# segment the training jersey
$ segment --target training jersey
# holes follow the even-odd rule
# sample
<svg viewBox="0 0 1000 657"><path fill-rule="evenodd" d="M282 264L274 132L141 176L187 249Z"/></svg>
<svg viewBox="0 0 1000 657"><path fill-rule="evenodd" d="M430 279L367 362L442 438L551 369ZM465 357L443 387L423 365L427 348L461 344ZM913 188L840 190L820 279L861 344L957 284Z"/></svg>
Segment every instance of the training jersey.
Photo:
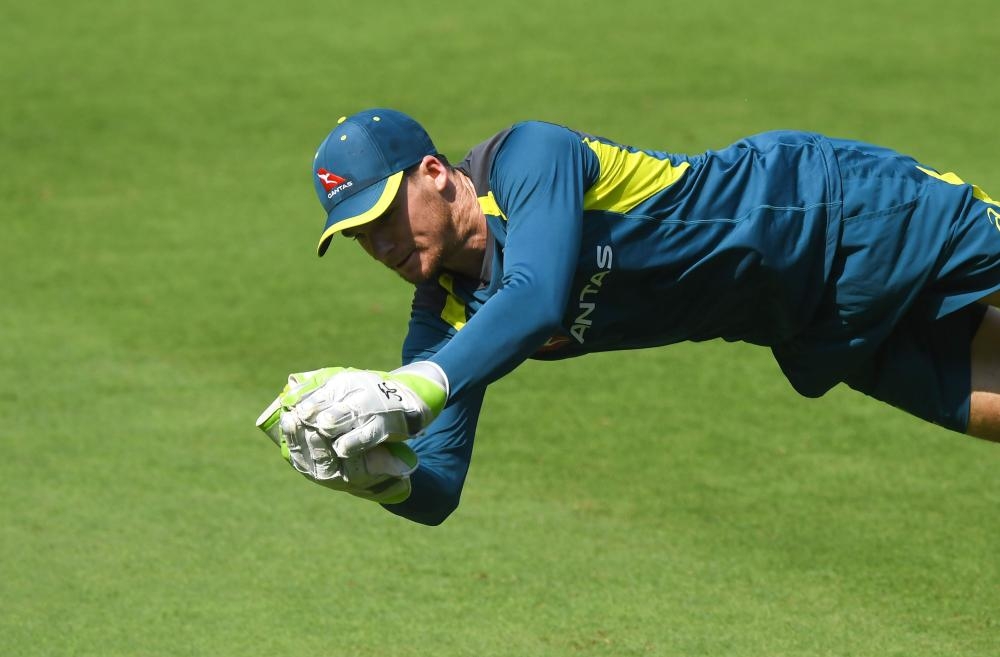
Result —
<svg viewBox="0 0 1000 657"><path fill-rule="evenodd" d="M690 156L638 149L551 124L531 121L513 126L473 149L457 167L471 178L489 228L490 240L483 276L473 279L446 272L416 289L410 330L404 346L404 360L431 358L447 372L455 398L467 388L491 382L527 358L558 359L594 352L718 338L772 346L790 339L808 322L822 292L836 244L835 221L840 199L835 159L825 138L808 133L774 132L749 138L726 149Z"/></svg>
<svg viewBox="0 0 1000 657"><path fill-rule="evenodd" d="M836 158L827 139L818 134L784 131L756 135L720 150L691 155L640 149L550 123L533 121L516 124L472 149L457 168L471 179L488 226L490 237L482 274L474 279L448 271L416 287L408 333L403 346L403 361L432 360L443 368L452 386L449 405L424 435L412 442L423 462L414 477L414 495L394 511L419 520L421 506L434 507L419 491L463 484L484 388L528 358L559 359L595 352L719 338L770 346L783 344L808 324L824 290L836 249L841 194Z"/></svg>

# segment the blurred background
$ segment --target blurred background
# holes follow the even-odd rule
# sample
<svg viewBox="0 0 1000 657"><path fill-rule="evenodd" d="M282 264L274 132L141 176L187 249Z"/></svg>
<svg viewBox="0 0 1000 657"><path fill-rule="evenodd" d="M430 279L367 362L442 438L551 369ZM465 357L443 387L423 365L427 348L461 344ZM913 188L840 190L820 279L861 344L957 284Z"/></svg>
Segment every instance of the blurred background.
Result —
<svg viewBox="0 0 1000 657"><path fill-rule="evenodd" d="M773 127L806 129L888 145L1000 195L997 118L1000 5L982 0L945 5L928 0L759 3L703 2L401 2L386 3L60 1L10 4L0 20L0 532L0 655L479 655L756 655L990 655L1000 649L1000 532L996 524L998 448L923 423L843 388L815 401L795 396L766 349L716 342L525 365L490 390L461 507L441 528L419 527L360 500L314 486L292 471L253 423L292 372L342 364L383 369L397 365L412 289L343 240L322 260L313 251L324 220L310 181L313 151L340 116L371 106L397 107L422 121L443 153L458 161L470 147L520 119L544 119L641 147L693 154Z"/></svg>

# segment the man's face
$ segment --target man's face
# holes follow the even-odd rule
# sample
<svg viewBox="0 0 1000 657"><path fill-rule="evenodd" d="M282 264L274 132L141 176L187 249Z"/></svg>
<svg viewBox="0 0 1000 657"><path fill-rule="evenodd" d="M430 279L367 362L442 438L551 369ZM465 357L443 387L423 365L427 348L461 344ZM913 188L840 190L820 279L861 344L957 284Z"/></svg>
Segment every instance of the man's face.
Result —
<svg viewBox="0 0 1000 657"><path fill-rule="evenodd" d="M367 253L387 267L395 271L406 281L415 284L431 279L441 268L450 250L455 248L454 232L451 228L450 209L446 201L419 171L405 176L395 199L385 213L369 223L343 231L344 235L357 241Z"/></svg>

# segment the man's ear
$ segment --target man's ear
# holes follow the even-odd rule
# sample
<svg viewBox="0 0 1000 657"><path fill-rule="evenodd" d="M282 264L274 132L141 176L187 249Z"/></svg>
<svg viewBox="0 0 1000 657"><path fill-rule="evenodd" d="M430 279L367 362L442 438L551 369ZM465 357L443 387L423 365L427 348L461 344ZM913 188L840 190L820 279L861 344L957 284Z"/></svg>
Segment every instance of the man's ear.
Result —
<svg viewBox="0 0 1000 657"><path fill-rule="evenodd" d="M425 155L418 166L418 172L429 179L437 190L440 192L445 190L450 182L451 172L448 166L438 158L432 155Z"/></svg>

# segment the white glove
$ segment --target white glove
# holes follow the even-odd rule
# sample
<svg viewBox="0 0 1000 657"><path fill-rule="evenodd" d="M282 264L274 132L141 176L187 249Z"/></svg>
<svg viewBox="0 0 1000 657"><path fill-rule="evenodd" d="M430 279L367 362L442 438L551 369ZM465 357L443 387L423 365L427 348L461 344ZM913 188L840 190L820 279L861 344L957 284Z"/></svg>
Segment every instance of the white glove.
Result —
<svg viewBox="0 0 1000 657"><path fill-rule="evenodd" d="M256 423L282 450L282 455L294 468L312 481L327 487L381 503L399 503L410 495L409 475L418 467L418 456L404 443L388 443L343 459L335 455L329 438L353 427L350 411L338 414L336 407L324 395L314 396L328 380L344 368L327 368L322 370L291 375L283 393L260 415ZM324 423L325 431L318 430L314 421L318 415Z"/></svg>
<svg viewBox="0 0 1000 657"><path fill-rule="evenodd" d="M363 452L386 441L397 442L416 435L428 426L443 408L447 400L449 388L447 379L440 367L428 361L422 361L388 372L346 369L335 374L306 400L317 410L303 409L314 414L302 419L327 437L333 439L332 446L337 456L346 457ZM351 425L350 429L345 431L345 425Z"/></svg>
<svg viewBox="0 0 1000 657"><path fill-rule="evenodd" d="M306 474L312 481L329 488L348 493L361 498L385 504L398 503L407 499L411 491L410 475L416 470L418 463L417 455L404 443L388 443L376 447L359 455L339 460L339 469L328 479L315 479Z"/></svg>
<svg viewBox="0 0 1000 657"><path fill-rule="evenodd" d="M295 469L313 481L329 487L385 503L387 495L402 502L409 493L409 475L417 466L417 455L400 442L420 432L440 413L448 398L448 383L444 372L435 364L425 361L408 365L388 373L335 367L290 375L285 389L258 418L257 425L282 448L282 454ZM361 459L384 442L389 451L377 450L368 458ZM397 478L399 486L382 488L390 478ZM405 495L399 500L392 494L405 489Z"/></svg>

